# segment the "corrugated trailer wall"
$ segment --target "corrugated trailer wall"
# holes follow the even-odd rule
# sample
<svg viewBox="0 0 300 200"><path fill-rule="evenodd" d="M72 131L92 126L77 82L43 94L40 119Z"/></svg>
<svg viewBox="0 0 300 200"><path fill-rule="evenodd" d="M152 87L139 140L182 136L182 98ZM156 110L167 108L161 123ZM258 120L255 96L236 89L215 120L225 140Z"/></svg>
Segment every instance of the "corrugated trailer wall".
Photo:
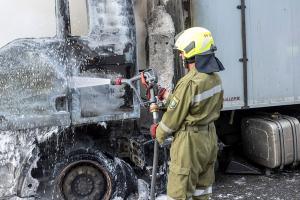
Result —
<svg viewBox="0 0 300 200"><path fill-rule="evenodd" d="M264 107L280 105L300 104L300 26L299 22L300 16L300 1L296 0L230 0L226 1L222 0L192 0L191 5L192 25L206 27L211 30L214 36L218 49L217 55L226 67L226 71L221 73L225 94L224 110L242 109L247 104L250 108L259 107ZM245 35L242 34L242 19L243 1L245 4ZM243 64L243 46L245 47L247 62ZM245 37L245 45L242 44ZM247 84L243 83L245 79Z"/></svg>

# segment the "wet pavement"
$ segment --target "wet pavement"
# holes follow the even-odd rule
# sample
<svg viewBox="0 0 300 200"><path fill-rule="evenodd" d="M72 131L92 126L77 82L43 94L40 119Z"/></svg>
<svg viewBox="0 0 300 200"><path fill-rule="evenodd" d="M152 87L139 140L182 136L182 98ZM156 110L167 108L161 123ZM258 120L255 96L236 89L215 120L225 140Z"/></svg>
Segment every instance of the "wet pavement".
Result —
<svg viewBox="0 0 300 200"><path fill-rule="evenodd" d="M290 172L282 172L277 174L273 174L269 176L261 175L226 175L222 174L218 176L213 192L214 193L212 199L217 200L221 199L224 200L237 200L241 199L250 200L254 199L267 200L300 200L300 170Z"/></svg>

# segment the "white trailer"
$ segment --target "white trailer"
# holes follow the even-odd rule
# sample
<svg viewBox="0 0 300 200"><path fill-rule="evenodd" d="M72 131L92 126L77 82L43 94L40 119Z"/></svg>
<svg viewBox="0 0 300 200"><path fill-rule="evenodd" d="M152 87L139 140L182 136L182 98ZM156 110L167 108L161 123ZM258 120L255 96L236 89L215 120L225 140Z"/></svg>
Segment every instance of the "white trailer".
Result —
<svg viewBox="0 0 300 200"><path fill-rule="evenodd" d="M190 0L190 17L192 26L202 26L208 28L213 34L218 50L216 54L223 63L226 70L220 73L222 78L224 91L224 108L217 125L217 130L220 141L231 147L231 151L238 156L246 157L254 162L268 168L282 168L290 164L297 165L300 144L299 140L300 98L299 80L300 72L300 28L298 20L300 16L300 2L296 0L232 0L228 1L218 0ZM233 161L228 163L227 171L235 173L256 173L255 170L251 171L249 166L245 167L244 162ZM279 163L269 166L268 162ZM288 123L284 124L286 119Z"/></svg>
<svg viewBox="0 0 300 200"><path fill-rule="evenodd" d="M221 0L192 0L191 13L193 26L202 26L207 28L212 31L218 48L217 55L223 63L226 69L225 71L221 73L225 93L224 110L234 110L239 109L289 105L294 104L300 104L300 91L299 87L300 81L300 32L299 17L300 1L294 0L231 0L227 1Z"/></svg>

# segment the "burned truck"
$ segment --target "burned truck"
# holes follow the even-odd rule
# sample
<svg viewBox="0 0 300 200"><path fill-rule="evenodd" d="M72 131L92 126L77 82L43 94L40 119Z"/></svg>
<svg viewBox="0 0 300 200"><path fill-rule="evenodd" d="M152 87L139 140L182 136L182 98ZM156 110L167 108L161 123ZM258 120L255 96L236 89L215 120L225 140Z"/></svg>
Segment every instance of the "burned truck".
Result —
<svg viewBox="0 0 300 200"><path fill-rule="evenodd" d="M288 165L297 166L300 159L299 141L300 137L299 81L300 45L298 40L300 32L297 22L300 5L298 1L235 1L209 0L150 0L146 1L116 0L58 0L54 1L38 0L9 0L1 6L0 56L0 199L142 199L142 193L147 200L147 184L142 180L149 181L151 172L153 145L148 129L151 123L146 110L141 108L138 95L131 87L106 84L90 86L90 82L97 78L108 80L120 77L130 79L148 66L155 68L160 76L158 81L162 86L171 88L184 73L181 63L172 50L174 35L191 26L203 26L212 31L218 48L217 55L223 63L226 69L221 75L224 89L224 107L220 117L216 124L220 147L220 162L226 172L237 173L261 173L256 164L268 169L281 169ZM163 187L167 170L167 148L161 148L157 189L158 194ZM73 79L82 80L80 84L88 86L78 88L73 85ZM135 83L134 88L139 91L139 84ZM264 10L269 10L268 16ZM139 191L144 186L145 190Z"/></svg>
<svg viewBox="0 0 300 200"><path fill-rule="evenodd" d="M38 0L22 1L15 0L1 5L1 11L6 17L1 23L0 73L0 116L1 142L0 193L2 198L55 199L124 199L138 191L138 181L131 165L144 169L152 163L146 159L144 151L151 151L151 138L147 131L141 132L137 127L137 120L140 116L140 104L130 88L125 86L113 86L109 84L91 87L76 88L71 86L72 77L76 77L112 79L118 77L130 78L140 71L136 63L136 30L132 0L114 0L110 1L100 0L75 1L71 0L43 1Z"/></svg>

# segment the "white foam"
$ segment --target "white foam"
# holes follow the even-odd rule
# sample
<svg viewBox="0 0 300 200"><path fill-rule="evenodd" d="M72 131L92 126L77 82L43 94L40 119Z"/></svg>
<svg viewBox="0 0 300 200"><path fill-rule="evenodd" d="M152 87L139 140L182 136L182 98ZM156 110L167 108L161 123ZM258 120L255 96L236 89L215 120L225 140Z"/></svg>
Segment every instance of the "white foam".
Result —
<svg viewBox="0 0 300 200"><path fill-rule="evenodd" d="M111 80L110 79L102 78L84 77L80 77L76 76L74 77L72 77L70 86L72 87L70 88L78 88L89 87L105 85L109 85L111 82Z"/></svg>

